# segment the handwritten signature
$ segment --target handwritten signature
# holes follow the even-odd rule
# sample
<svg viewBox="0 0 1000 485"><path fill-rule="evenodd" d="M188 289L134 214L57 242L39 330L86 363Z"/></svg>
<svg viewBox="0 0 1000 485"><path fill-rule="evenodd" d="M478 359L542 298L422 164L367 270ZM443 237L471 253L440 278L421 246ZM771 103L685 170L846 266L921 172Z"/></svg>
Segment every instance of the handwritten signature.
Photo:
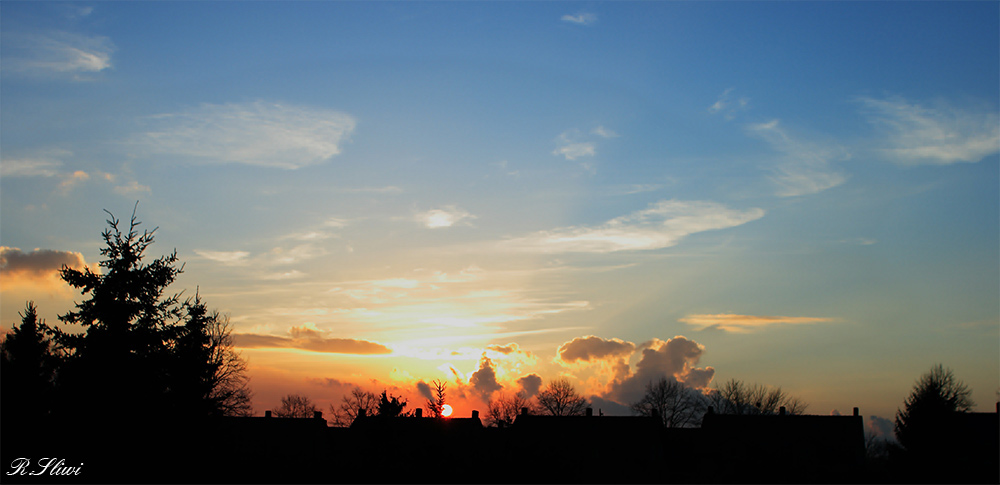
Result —
<svg viewBox="0 0 1000 485"><path fill-rule="evenodd" d="M11 464L12 471L6 472L6 475L28 475L35 476L44 475L57 476L80 475L83 463L77 466L65 466L65 459L57 458L42 458L37 461L36 467L33 470L31 458L16 458Z"/></svg>

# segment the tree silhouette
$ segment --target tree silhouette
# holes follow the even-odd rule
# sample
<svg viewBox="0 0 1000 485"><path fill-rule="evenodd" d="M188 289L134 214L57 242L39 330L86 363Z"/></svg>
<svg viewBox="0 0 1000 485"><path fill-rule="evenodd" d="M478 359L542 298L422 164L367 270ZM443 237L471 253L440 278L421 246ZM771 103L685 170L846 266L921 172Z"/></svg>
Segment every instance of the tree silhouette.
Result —
<svg viewBox="0 0 1000 485"><path fill-rule="evenodd" d="M296 394L288 394L282 398L280 407L274 411L274 416L282 418L312 418L318 410L309 398L305 396Z"/></svg>
<svg viewBox="0 0 1000 485"><path fill-rule="evenodd" d="M377 416L384 418L390 418L408 416L408 414L403 412L403 410L407 405L407 401L394 396L388 395L386 391L383 391L377 406Z"/></svg>
<svg viewBox="0 0 1000 485"><path fill-rule="evenodd" d="M538 393L537 399L540 409L546 414L556 416L578 416L584 414L587 406L587 400L578 394L577 394L571 383L566 379L557 379L549 383L545 389Z"/></svg>
<svg viewBox="0 0 1000 485"><path fill-rule="evenodd" d="M938 452L943 446L947 446L950 429L949 417L955 412L968 412L974 404L970 398L971 392L967 385L955 377L952 370L938 363L919 378L910 394L904 402L904 409L897 411L895 422L895 433L898 441L905 449L916 454L928 454Z"/></svg>
<svg viewBox="0 0 1000 485"><path fill-rule="evenodd" d="M174 348L187 372L182 373L182 385L197 386L191 396L203 405L203 414L234 416L252 416L251 400L252 394L247 373L247 363L235 349L229 319L216 311L210 312L197 293L194 298L186 301L183 306L185 311L185 325L177 330L179 334Z"/></svg>
<svg viewBox="0 0 1000 485"><path fill-rule="evenodd" d="M373 392L364 391L358 387L355 387L350 394L342 397L342 402L339 408L335 408L331 403L330 408L332 417L331 424L338 427L345 427L350 426L359 415L364 416L372 416L377 415L379 399Z"/></svg>
<svg viewBox="0 0 1000 485"><path fill-rule="evenodd" d="M432 383L434 394L437 399L428 399L427 404L430 416L438 418L442 417L443 407L445 403L445 395L446 383L439 380L434 380Z"/></svg>
<svg viewBox="0 0 1000 485"><path fill-rule="evenodd" d="M511 425L520 413L522 408L531 408L530 401L524 392L522 391L515 394L508 396L501 393L497 398L489 401L486 419L488 426L501 427L506 427Z"/></svg>
<svg viewBox="0 0 1000 485"><path fill-rule="evenodd" d="M181 303L179 294L166 295L166 290L183 270L175 251L148 264L144 262L145 253L153 242L155 229L138 233L139 222L134 211L126 229L109 211L108 228L103 231L102 271L98 273L86 267L81 271L64 266L61 271L62 279L89 298L77 304L74 310L59 317L66 325L84 327L83 333L69 333L60 329L53 330L56 344L67 355L58 375L61 409L64 414L86 412L93 418L122 422L145 415L164 415L179 419L227 414L245 414L250 411L245 362L233 350L227 322L216 313L210 313L199 295Z"/></svg>
<svg viewBox="0 0 1000 485"><path fill-rule="evenodd" d="M661 377L658 381L647 383L646 392L640 400L631 404L631 408L634 414L643 416L658 417L665 427L690 427L699 424L706 407L706 400L701 393L688 387L672 378Z"/></svg>
<svg viewBox="0 0 1000 485"><path fill-rule="evenodd" d="M20 422L35 422L46 417L50 411L58 358L54 352L49 334L51 330L43 320L39 320L34 302L28 301L23 313L19 313L21 320L20 326L15 326L0 345L0 384L2 388L0 395L5 419L4 428L9 429Z"/></svg>
<svg viewBox="0 0 1000 485"><path fill-rule="evenodd" d="M779 413L780 408L784 407L787 414L797 415L803 413L808 405L796 397L790 396L779 387L774 388L757 383L747 384L740 380L731 379L709 395L710 404L715 412L722 414L758 414L771 415Z"/></svg>

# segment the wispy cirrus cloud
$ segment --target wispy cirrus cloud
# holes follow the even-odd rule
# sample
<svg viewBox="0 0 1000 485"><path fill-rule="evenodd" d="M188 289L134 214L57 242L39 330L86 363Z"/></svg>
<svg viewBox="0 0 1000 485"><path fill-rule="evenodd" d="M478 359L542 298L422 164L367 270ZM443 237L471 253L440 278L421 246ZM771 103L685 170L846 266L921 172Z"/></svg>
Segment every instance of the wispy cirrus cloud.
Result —
<svg viewBox="0 0 1000 485"><path fill-rule="evenodd" d="M561 21L578 25L587 26L592 25L597 22L598 18L596 14L585 12L581 12L574 15L568 14L562 16Z"/></svg>
<svg viewBox="0 0 1000 485"><path fill-rule="evenodd" d="M3 72L38 77L58 77L67 76L74 80L89 80L86 75L100 72L112 68L112 57L115 47L109 38L102 36L88 35L63 31L48 31L46 32L12 32L3 34L4 54Z"/></svg>
<svg viewBox="0 0 1000 485"><path fill-rule="evenodd" d="M56 148L37 150L25 156L9 157L0 160L0 177L14 178L19 177L37 177L52 178L58 180L58 191L64 195L68 194L75 186L93 179L99 181L115 184L111 191L121 195L131 196L137 193L146 193L151 192L150 188L130 178L99 171L87 172L83 170L74 170L66 168L63 160L73 157L72 151Z"/></svg>
<svg viewBox="0 0 1000 485"><path fill-rule="evenodd" d="M514 251L548 253L582 252L587 253L605 253L624 251L656 250L676 245L686 236L701 232L738 226L763 217L765 212L758 207L744 210L732 209L714 202L665 200L651 204L648 208L615 218L597 226L573 226L538 232L526 236L508 239L499 243L500 248Z"/></svg>
<svg viewBox="0 0 1000 485"><path fill-rule="evenodd" d="M693 326L698 330L715 329L736 333L748 333L780 325L798 325L834 322L833 318L801 317L744 315L736 314L692 314L679 319L680 322Z"/></svg>
<svg viewBox="0 0 1000 485"><path fill-rule="evenodd" d="M749 104L749 99L745 97L741 97L734 99L733 94L734 88L728 88L719 96L714 104L708 108L709 113L715 114L722 113L727 120L731 120L735 118L737 113L746 109Z"/></svg>
<svg viewBox="0 0 1000 485"><path fill-rule="evenodd" d="M365 340L341 338L327 338L317 329L308 325L290 328L289 336L280 336L256 334L233 334L235 346L239 348L263 348L296 349L314 352L367 355L392 353L391 349L381 344Z"/></svg>
<svg viewBox="0 0 1000 485"><path fill-rule="evenodd" d="M847 151L839 145L799 139L791 135L780 125L778 119L766 123L752 124L747 127L750 133L768 142L772 148L783 155L769 168L774 175L770 179L779 186L776 196L789 197L815 194L842 184L847 180L847 176L831 167L830 162L849 158Z"/></svg>
<svg viewBox="0 0 1000 485"><path fill-rule="evenodd" d="M957 163L975 163L990 155L1000 152L1000 117L994 108L970 109L959 108L943 102L934 107L926 107L901 98L879 99L860 97L859 101L865 109L865 113L871 123L882 130L886 138L884 145L878 150L892 161L901 165L947 165Z"/></svg>
<svg viewBox="0 0 1000 485"><path fill-rule="evenodd" d="M416 216L416 220L424 225L428 228L444 228L453 226L460 223L467 224L469 219L476 219L474 215L465 210L452 205L448 205L441 208L419 213Z"/></svg>
<svg viewBox="0 0 1000 485"><path fill-rule="evenodd" d="M60 158L71 155L71 152L64 150L50 150L46 152L38 154L34 156L11 158L3 158L0 162L0 176L5 177L53 177L61 175L63 164Z"/></svg>
<svg viewBox="0 0 1000 485"><path fill-rule="evenodd" d="M203 163L229 163L288 169L297 169L325 162L340 153L342 147L354 130L356 123L354 118L344 113L326 109L257 101L252 103L206 104L180 112L157 115L144 120L151 126L149 130L130 138L129 143L148 153L172 156L177 159Z"/></svg>

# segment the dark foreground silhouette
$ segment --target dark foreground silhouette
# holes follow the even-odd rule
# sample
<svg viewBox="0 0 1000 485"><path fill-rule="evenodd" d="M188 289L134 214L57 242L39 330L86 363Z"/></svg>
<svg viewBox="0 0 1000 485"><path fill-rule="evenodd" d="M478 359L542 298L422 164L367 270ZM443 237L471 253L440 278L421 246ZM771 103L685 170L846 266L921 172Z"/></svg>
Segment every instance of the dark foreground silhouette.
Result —
<svg viewBox="0 0 1000 485"><path fill-rule="evenodd" d="M875 463L865 459L862 416L758 415L707 414L700 428L664 428L656 418L588 415L567 417L521 415L507 428L484 427L476 413L470 418L360 417L348 428L329 427L324 418L224 417L190 421L151 416L99 423L82 416L76 423L37 423L3 430L3 483L877 483L998 483L1000 424L997 413L964 413L954 416L951 452L931 460L922 456L920 463L903 454Z"/></svg>

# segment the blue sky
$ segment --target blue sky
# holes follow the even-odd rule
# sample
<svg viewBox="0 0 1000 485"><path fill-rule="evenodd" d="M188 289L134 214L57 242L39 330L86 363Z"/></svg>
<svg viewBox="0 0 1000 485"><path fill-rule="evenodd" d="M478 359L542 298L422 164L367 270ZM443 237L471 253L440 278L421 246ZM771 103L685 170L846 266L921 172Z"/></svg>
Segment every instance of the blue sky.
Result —
<svg viewBox="0 0 1000 485"><path fill-rule="evenodd" d="M186 267L177 289L195 290L231 318L253 369L258 411L272 407L283 393L302 392L325 404L355 385L395 389L418 400L417 382L454 378L458 414L479 407L491 392L517 391L519 378L569 376L585 394L626 405L635 382L657 372L705 389L732 378L775 385L803 398L817 415L859 406L863 413L890 417L919 375L940 361L969 383L981 409L993 409L1000 383L1000 262L998 180L1000 141L1000 6L992 2L4 2L0 7L0 244L4 249L1 324L8 329L29 297L51 323L78 298L53 277L60 264L96 265L106 209L126 218L137 200L140 220L157 229L157 255L176 248ZM586 348L587 359L567 360L561 350Z"/></svg>

